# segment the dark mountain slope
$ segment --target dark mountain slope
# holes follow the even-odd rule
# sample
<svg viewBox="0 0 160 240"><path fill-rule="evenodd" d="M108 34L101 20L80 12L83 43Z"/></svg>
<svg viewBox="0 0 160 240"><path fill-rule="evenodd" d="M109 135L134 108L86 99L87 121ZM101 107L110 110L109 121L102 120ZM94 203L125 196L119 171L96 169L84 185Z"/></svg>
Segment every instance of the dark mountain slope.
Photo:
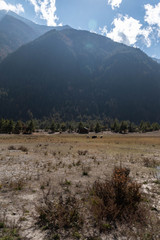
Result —
<svg viewBox="0 0 160 240"><path fill-rule="evenodd" d="M0 59L1 59L7 56L8 54L9 53L15 50L20 46L36 38L37 35L36 34L33 29L24 23L16 19L11 16L7 15L6 15L1 19L0 24Z"/></svg>
<svg viewBox="0 0 160 240"><path fill-rule="evenodd" d="M16 14L12 12L0 11L0 61L5 58L8 54L14 51L20 47L21 46L37 38L53 28L54 27L50 27L36 24L31 21L19 16ZM58 30L62 30L65 28L69 28L69 26L65 26L61 27L57 27L54 29Z"/></svg>
<svg viewBox="0 0 160 240"><path fill-rule="evenodd" d="M53 30L49 32L32 42L22 47L5 59L0 66L0 87L2 92L1 97L1 102L0 115L4 117L21 118L26 119L28 110L32 112L34 117L40 118L59 112L64 119L76 118L78 115L99 116L108 116L113 118L126 119L134 121L146 120L155 121L160 121L160 115L159 111L160 105L160 66L140 50L116 43L109 39L86 31L80 31L71 29L67 29L60 32Z"/></svg>

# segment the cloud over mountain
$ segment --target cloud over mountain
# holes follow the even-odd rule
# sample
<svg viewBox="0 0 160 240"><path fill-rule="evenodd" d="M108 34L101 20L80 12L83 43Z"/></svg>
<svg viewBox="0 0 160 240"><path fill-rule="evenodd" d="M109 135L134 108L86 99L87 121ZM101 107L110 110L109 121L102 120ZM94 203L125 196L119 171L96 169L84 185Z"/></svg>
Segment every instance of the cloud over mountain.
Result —
<svg viewBox="0 0 160 240"><path fill-rule="evenodd" d="M17 5L10 4L3 0L1 0L0 3L0 10L12 11L16 13L24 12L24 8L23 8L22 4L15 4Z"/></svg>
<svg viewBox="0 0 160 240"><path fill-rule="evenodd" d="M57 23L58 17L56 15L56 0L41 0L43 1L35 0L28 0L34 7L34 9L37 15L39 15L41 19L43 19L47 21L47 25L50 26L55 26L59 25Z"/></svg>
<svg viewBox="0 0 160 240"><path fill-rule="evenodd" d="M114 19L114 20L112 23L113 27L114 26L110 32L107 31L107 27L105 25L103 29L101 29L102 34L106 35L108 37L117 42L120 42L128 45L132 45L136 44L136 43L139 38L142 38L145 44L149 47L151 44L151 42L149 36L152 30L150 27L146 28L143 28L143 27L139 20L132 18L127 15L123 16L120 16Z"/></svg>

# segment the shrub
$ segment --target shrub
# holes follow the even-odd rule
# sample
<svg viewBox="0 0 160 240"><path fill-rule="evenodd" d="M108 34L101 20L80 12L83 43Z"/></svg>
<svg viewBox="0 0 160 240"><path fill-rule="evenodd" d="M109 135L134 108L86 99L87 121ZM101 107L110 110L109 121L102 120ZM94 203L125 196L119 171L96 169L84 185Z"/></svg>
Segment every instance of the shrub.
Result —
<svg viewBox="0 0 160 240"><path fill-rule="evenodd" d="M78 155L83 156L84 156L89 152L86 150L82 151L84 150L78 150Z"/></svg>
<svg viewBox="0 0 160 240"><path fill-rule="evenodd" d="M82 218L79 213L79 203L73 195L72 197L69 193L68 196L64 197L61 194L57 200L56 200L53 193L49 190L46 194L43 190L43 194L42 203L38 206L36 206L36 210L38 214L38 219L37 217L38 222L42 228L46 230L46 229L50 230L51 233L56 233L56 231L60 230L64 230L66 231L73 228L75 230L77 230L81 228L82 224L83 223Z"/></svg>
<svg viewBox="0 0 160 240"><path fill-rule="evenodd" d="M28 152L28 150L25 146L21 146L17 149L24 152Z"/></svg>
<svg viewBox="0 0 160 240"><path fill-rule="evenodd" d="M25 185L25 181L23 177L20 177L16 179L11 181L9 184L9 188L12 190L20 191L23 190L23 189Z"/></svg>
<svg viewBox="0 0 160 240"><path fill-rule="evenodd" d="M12 145L8 147L8 150L16 150L16 147Z"/></svg>
<svg viewBox="0 0 160 240"><path fill-rule="evenodd" d="M97 221L101 222L103 221L107 222L120 221L131 221L137 219L141 220L142 215L138 213L140 213L140 203L142 200L142 196L140 190L140 185L130 179L129 175L130 171L129 169L120 167L116 167L113 172L111 180L105 180L104 182L98 181L95 182L90 190L91 198L90 196L91 209Z"/></svg>

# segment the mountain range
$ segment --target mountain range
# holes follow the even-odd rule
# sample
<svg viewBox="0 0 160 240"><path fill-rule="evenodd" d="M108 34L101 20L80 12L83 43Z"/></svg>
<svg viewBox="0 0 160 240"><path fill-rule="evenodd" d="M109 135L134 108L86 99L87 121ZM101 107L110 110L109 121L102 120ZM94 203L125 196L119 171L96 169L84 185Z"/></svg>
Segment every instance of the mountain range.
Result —
<svg viewBox="0 0 160 240"><path fill-rule="evenodd" d="M20 47L21 46L35 39L52 29L61 30L68 28L69 28L69 26L57 27L50 27L43 25L39 25L16 14L10 11L9 12L5 11L0 11L0 61L1 61L10 53L14 51Z"/></svg>
<svg viewBox="0 0 160 240"><path fill-rule="evenodd" d="M136 122L143 120L156 121L160 122L160 65L139 49L126 46L126 45L114 42L110 39L100 35L86 31L73 29L67 26L59 29L50 29L36 38L35 30L32 26L12 16L7 15L0 20L5 25L8 21L14 25L16 21L20 21L19 28L24 31L24 35L28 36L29 30L32 34L32 40L27 40L27 44L23 45L22 40L18 49L6 57L0 64L0 117L26 120L31 112L34 118L50 117L58 113L64 120L78 119L80 115L94 118L98 117L102 118L106 117L129 120ZM17 28L14 33L17 34Z"/></svg>

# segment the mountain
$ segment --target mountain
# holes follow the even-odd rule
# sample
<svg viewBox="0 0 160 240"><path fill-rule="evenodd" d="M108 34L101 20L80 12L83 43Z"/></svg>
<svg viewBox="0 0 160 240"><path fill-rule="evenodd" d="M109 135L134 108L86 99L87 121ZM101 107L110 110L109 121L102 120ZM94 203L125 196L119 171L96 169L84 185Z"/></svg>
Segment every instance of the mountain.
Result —
<svg viewBox="0 0 160 240"><path fill-rule="evenodd" d="M7 55L15 50L20 46L36 38L37 36L37 35L33 29L24 23L16 19L11 16L7 15L6 15L1 19L0 24L0 59L2 59L6 57Z"/></svg>
<svg viewBox="0 0 160 240"><path fill-rule="evenodd" d="M25 44L37 38L53 28L54 27L50 27L36 24L31 21L24 18L12 12L0 11L0 61L5 58L8 54L14 51L24 44ZM56 30L62 30L66 28L69 28L69 26L64 26L62 27L56 27Z"/></svg>
<svg viewBox="0 0 160 240"><path fill-rule="evenodd" d="M89 116L93 117L97 116L102 117L107 116L113 118L117 118L121 120L126 119L137 122L141 120L160 121L160 115L159 111L160 107L160 65L150 58L140 50L118 43L114 42L110 39L90 32L71 29L67 29L60 31L52 30L30 43L23 46L6 58L0 65L0 97L1 101L0 116L15 119L28 119L28 112L32 112L35 118L41 118L45 116L50 116L57 113L61 115L64 120L71 119L75 119L79 116Z"/></svg>
<svg viewBox="0 0 160 240"><path fill-rule="evenodd" d="M151 58L158 63L160 63L160 59L155 58Z"/></svg>
<svg viewBox="0 0 160 240"><path fill-rule="evenodd" d="M32 21L22 17L11 11L10 10L7 14L25 23L33 29L39 36L42 35L47 32L54 29L58 31L60 31L66 29L70 29L71 27L67 25L62 26L58 26L54 27L52 26L40 25L33 22Z"/></svg>

